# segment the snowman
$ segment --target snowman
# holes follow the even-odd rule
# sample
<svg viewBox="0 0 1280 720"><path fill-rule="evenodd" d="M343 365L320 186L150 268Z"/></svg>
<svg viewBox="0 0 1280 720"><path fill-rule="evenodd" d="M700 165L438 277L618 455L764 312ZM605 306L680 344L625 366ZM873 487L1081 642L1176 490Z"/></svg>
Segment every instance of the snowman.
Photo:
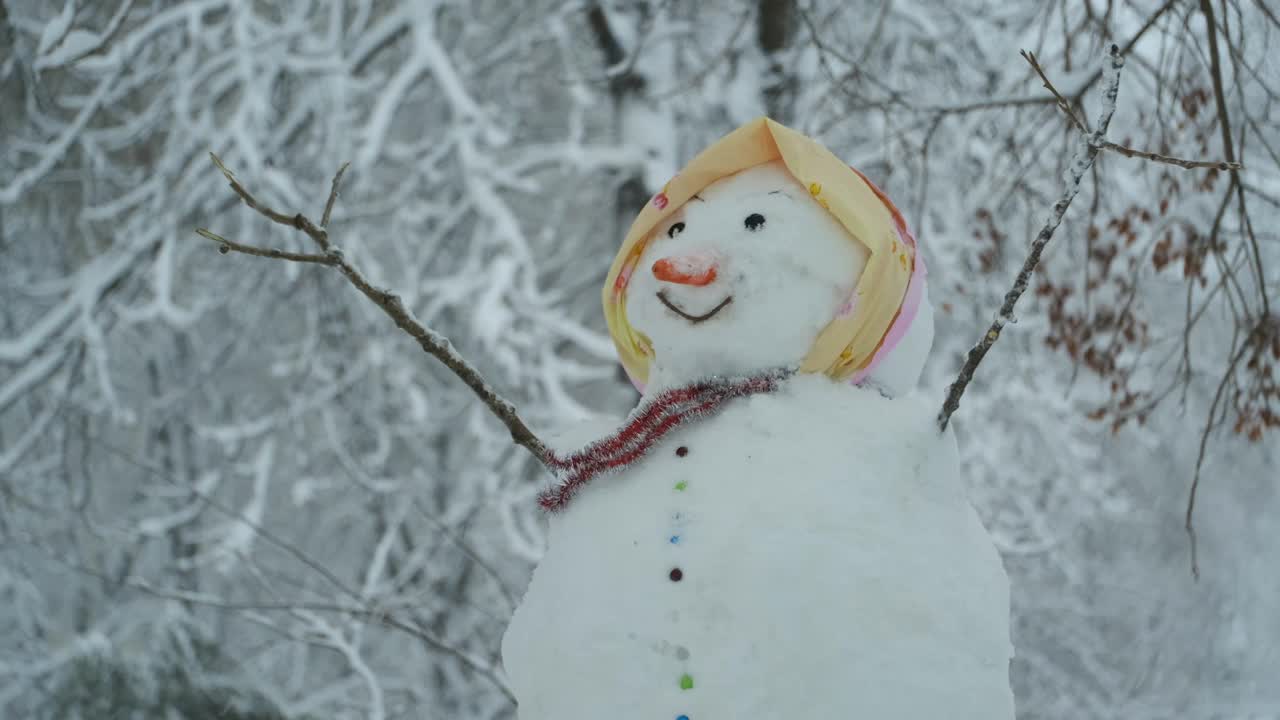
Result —
<svg viewBox="0 0 1280 720"><path fill-rule="evenodd" d="M936 406L913 392L933 339L923 262L899 212L876 187L813 140L763 117L743 126L700 154L639 213L611 269L603 292L606 317L623 365L644 396L624 423L559 438L549 461L559 477L539 498L549 515L548 548L503 639L503 659L523 720L781 720L785 718L1008 720L1015 714L1009 684L1008 583L999 556L963 492L954 438L936 428Z"/></svg>

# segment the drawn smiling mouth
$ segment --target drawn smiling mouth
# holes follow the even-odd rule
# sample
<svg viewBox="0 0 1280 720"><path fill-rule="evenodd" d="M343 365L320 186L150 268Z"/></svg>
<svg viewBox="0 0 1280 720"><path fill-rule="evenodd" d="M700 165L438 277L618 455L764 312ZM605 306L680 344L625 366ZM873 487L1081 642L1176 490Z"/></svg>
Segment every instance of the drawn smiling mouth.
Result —
<svg viewBox="0 0 1280 720"><path fill-rule="evenodd" d="M656 293L657 298L669 309L694 324L702 322L709 319L717 314L721 310L732 302L732 296L728 296L709 311L700 315L694 315L690 314L679 307L666 297L665 290L661 290Z"/></svg>

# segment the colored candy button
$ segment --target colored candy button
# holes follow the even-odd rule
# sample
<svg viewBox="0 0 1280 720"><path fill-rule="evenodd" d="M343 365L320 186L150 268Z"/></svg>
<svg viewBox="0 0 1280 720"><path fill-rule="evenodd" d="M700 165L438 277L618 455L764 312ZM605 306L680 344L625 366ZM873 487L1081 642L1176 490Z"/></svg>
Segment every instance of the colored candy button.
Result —
<svg viewBox="0 0 1280 720"><path fill-rule="evenodd" d="M681 446L676 449L675 453L679 457L684 457L688 454L689 450L687 446Z"/></svg>
<svg viewBox="0 0 1280 720"><path fill-rule="evenodd" d="M688 483L684 481L680 481L675 484L674 489L681 492L687 489Z"/></svg>
<svg viewBox="0 0 1280 720"><path fill-rule="evenodd" d="M683 577L683 571L679 568L674 568L669 572L669 577L673 582L677 582L681 581Z"/></svg>
<svg viewBox="0 0 1280 720"><path fill-rule="evenodd" d="M693 678L688 674L684 674L680 679L680 688L683 690L688 690L693 688Z"/></svg>

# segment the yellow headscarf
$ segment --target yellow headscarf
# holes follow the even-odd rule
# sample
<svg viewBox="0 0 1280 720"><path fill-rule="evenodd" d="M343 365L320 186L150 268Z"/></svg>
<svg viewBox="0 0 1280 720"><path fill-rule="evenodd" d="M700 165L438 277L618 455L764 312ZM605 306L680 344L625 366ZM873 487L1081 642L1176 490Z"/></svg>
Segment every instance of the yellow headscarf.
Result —
<svg viewBox="0 0 1280 720"><path fill-rule="evenodd" d="M641 210L628 232L607 276L602 296L607 324L624 367L637 386L645 386L653 353L649 339L630 325L626 313L626 287L654 228L702 189L722 178L766 162L781 159L789 171L850 234L869 251L869 259L858 282L852 302L821 331L801 365L800 372L822 372L838 380L866 374L905 303L909 284L918 299L920 283L912 283L913 275L922 278L923 265L917 263L915 244L898 212L878 188L815 141L764 116L743 125L700 153Z"/></svg>

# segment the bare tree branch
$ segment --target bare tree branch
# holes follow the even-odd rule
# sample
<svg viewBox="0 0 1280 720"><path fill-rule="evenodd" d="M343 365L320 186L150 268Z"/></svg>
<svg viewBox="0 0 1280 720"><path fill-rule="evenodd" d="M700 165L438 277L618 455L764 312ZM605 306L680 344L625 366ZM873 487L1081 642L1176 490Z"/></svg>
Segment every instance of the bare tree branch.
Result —
<svg viewBox="0 0 1280 720"><path fill-rule="evenodd" d="M1105 140L1102 144L1102 149L1112 151L1127 157L1147 160L1164 164L1172 165L1186 169L1216 169L1222 171L1236 171L1244 167L1241 163L1234 161L1206 160L1189 160L1131 148Z"/></svg>
<svg viewBox="0 0 1280 720"><path fill-rule="evenodd" d="M1234 160L1228 151L1228 161L1210 160L1189 160L1147 151L1135 149L1106 140L1101 140L1101 148L1132 158L1144 159L1155 162L1172 165L1186 169L1217 169L1221 171L1237 171L1243 167L1241 163ZM1089 134L1086 123L1072 110L1068 100L1061 94L1050 80L1034 54L1025 50L1019 52L1041 79L1044 87L1052 93L1058 106L1076 129L1085 134Z"/></svg>
<svg viewBox="0 0 1280 720"><path fill-rule="evenodd" d="M322 216L321 223L321 227L327 229L330 221L332 211L339 193L339 189L342 178L351 163L345 161L335 175L331 183L331 189Z"/></svg>
<svg viewBox="0 0 1280 720"><path fill-rule="evenodd" d="M1216 106L1225 154L1228 162L1233 162L1235 153L1225 96L1217 34L1217 24L1210 0L1201 0L1200 8L1206 19L1209 50L1210 67ZM1255 236L1249 232L1251 247L1264 316L1270 316L1269 303L1266 292L1266 280L1261 253ZM1234 167L1231 171L1239 203L1242 223L1248 228L1248 219L1243 188L1239 176L1239 167Z"/></svg>
<svg viewBox="0 0 1280 720"><path fill-rule="evenodd" d="M1050 216L1038 234L1012 288L1007 292L998 314L981 340L970 350L957 378L949 387L938 421L939 429L945 432L951 416L959 406L959 402L977 367L999 336L1006 323L1016 322L1013 312L1018 300L1028 287L1031 276L1039 262L1041 255L1078 192L1084 178L1102 147L1102 141L1116 108L1120 76L1124 61L1117 46L1112 44L1107 62L1108 82L1097 130L1083 135L1080 146L1070 166L1067 186L1054 206Z"/></svg>
<svg viewBox="0 0 1280 720"><path fill-rule="evenodd" d="M1184 528L1189 538L1191 571L1194 578L1199 580L1198 546L1197 535L1194 527L1193 518L1209 437L1218 424L1215 419L1225 391L1231 380L1240 361L1251 347L1246 341L1233 356L1229 366L1218 384L1209 413L1209 417L1200 439L1193 480L1189 491L1184 520Z"/></svg>
<svg viewBox="0 0 1280 720"><path fill-rule="evenodd" d="M210 152L211 159L227 179L233 191L251 208L274 222L300 230L314 241L324 254L291 253L279 250L255 247L231 241L204 228L196 229L198 234L219 244L219 251L225 254L231 251L254 256L327 265L338 269L358 290L375 303L403 330L413 337L424 351L436 358L457 375L507 427L514 442L529 451L540 463L545 465L548 451L546 446L525 424L512 404L493 389L474 366L459 354L447 338L427 327L416 319L397 294L374 286L362 273L347 261L340 249L332 246L325 229L338 193L340 181L349 164L344 164L334 176L320 227L300 213L290 216L263 205L242 185L216 155Z"/></svg>
<svg viewBox="0 0 1280 720"><path fill-rule="evenodd" d="M1085 124L1075 113L1068 102L1059 92L1049 79L1033 53L1026 50L1020 50L1020 55L1026 60L1041 79L1044 87L1052 93L1058 106L1078 130L1083 134L1088 134L1089 132Z"/></svg>
<svg viewBox="0 0 1280 720"><path fill-rule="evenodd" d="M322 249L328 250L327 234L321 233L321 237L317 238L311 230L298 223L299 218L306 219L301 215L287 216L259 203L256 199L236 178L215 153L211 152L209 154L212 161L228 181L232 189L248 206L274 222L302 230L312 237Z"/></svg>
<svg viewBox="0 0 1280 720"><path fill-rule="evenodd" d="M219 253L226 254L233 251L244 254L275 259L281 259L296 262L332 265L332 258L328 255L291 252L273 248L263 248L241 244L230 240L203 228L197 228L196 233L219 244Z"/></svg>

